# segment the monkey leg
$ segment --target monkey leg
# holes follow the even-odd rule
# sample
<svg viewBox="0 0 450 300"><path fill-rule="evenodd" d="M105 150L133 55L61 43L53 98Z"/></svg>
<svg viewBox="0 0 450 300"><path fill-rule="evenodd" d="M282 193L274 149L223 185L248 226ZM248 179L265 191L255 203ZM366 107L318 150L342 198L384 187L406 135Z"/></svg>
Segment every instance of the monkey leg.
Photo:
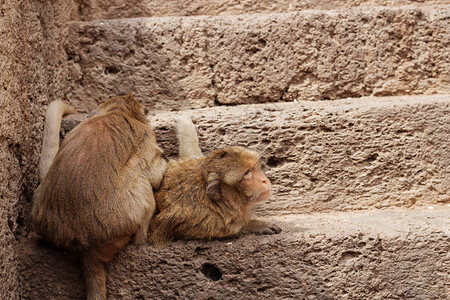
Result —
<svg viewBox="0 0 450 300"><path fill-rule="evenodd" d="M109 243L106 243L95 248L88 249L81 254L81 262L83 270L83 274L87 300L106 300L106 273L105 264L113 259L117 252L123 248L127 244L130 239L130 236L125 237L116 239Z"/></svg>
<svg viewBox="0 0 450 300"><path fill-rule="evenodd" d="M277 234L281 232L282 230L280 227L274 224L270 224L264 221L256 219L252 219L245 225L244 225L241 231L242 234L247 234L251 233L258 234Z"/></svg>
<svg viewBox="0 0 450 300"><path fill-rule="evenodd" d="M134 244L137 245L142 245L147 243L148 239L148 232L150 223L154 214L156 204L155 203L154 195L152 189L150 189L148 197L150 204L151 202L151 207L148 212L144 219L143 223L141 224L140 225L135 235L134 240Z"/></svg>
<svg viewBox="0 0 450 300"><path fill-rule="evenodd" d="M136 245L142 245L147 243L148 237L148 230L150 223L151 220L153 216L153 213L151 213L147 215L145 220L144 221L140 226L137 231L135 235L134 242L132 242Z"/></svg>

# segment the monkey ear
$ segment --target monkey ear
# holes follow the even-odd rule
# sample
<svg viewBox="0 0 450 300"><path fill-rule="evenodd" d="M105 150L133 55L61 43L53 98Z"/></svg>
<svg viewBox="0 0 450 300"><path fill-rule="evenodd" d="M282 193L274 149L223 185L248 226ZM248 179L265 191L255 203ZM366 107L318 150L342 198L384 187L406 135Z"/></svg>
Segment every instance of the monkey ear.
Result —
<svg viewBox="0 0 450 300"><path fill-rule="evenodd" d="M131 90L129 94L125 96L126 101L128 102L132 101L130 102L134 102L136 101L132 92Z"/></svg>
<svg viewBox="0 0 450 300"><path fill-rule="evenodd" d="M220 191L220 183L219 176L215 173L213 172L208 174L206 178L207 184L206 190L209 198L214 201L219 201L222 199Z"/></svg>

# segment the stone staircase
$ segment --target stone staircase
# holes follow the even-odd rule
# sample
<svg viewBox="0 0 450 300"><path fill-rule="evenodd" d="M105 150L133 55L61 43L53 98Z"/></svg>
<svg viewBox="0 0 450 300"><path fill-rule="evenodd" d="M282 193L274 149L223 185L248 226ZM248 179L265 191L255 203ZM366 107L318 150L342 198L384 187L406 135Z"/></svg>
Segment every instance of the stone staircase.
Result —
<svg viewBox="0 0 450 300"><path fill-rule="evenodd" d="M211 106L299 100L333 100L351 97L417 94L450 93L450 70L448 38L450 31L448 24L449 5L423 8L412 7L388 8L384 7L356 8L348 10L306 11L283 13L219 16L169 17L106 20L70 23L68 48L70 76L69 81L69 100L79 108L90 110L106 98L119 94L126 94L131 90L150 107L160 110L176 110Z"/></svg>
<svg viewBox="0 0 450 300"><path fill-rule="evenodd" d="M163 249L129 246L108 266L108 299L450 299L450 5L444 1L429 1L434 5L378 7L374 5L393 5L392 1L324 1L317 7L313 1L293 1L288 5L282 1L225 1L220 4L209 1L154 1L161 5L144 5L143 1L115 1L107 8L100 2L90 1L79 9L78 20L69 24L67 50L69 65L69 101L82 113L63 120L63 135L84 119L84 113L111 96L133 92L151 111L149 118L167 158L176 158L178 146L173 129L173 117L182 114L190 115L197 127L203 152L231 145L248 147L261 153L266 173L273 183L273 198L257 207L256 215L280 224L283 233L271 236L250 236L216 241L178 241ZM20 245L20 287L22 299L82 299L84 295L78 264L71 254L51 249L34 236L22 237ZM325 10L298 11L299 7ZM181 7L177 12L168 8Z"/></svg>

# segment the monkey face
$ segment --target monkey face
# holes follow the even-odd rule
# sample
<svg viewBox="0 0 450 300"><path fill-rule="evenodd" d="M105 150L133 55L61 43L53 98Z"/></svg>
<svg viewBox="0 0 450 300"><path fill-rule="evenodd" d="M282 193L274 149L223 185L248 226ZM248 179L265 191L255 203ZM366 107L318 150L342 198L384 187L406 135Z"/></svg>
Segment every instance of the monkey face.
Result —
<svg viewBox="0 0 450 300"><path fill-rule="evenodd" d="M240 182L241 187L246 195L256 202L265 201L269 199L271 194L271 184L269 180L261 170L258 162L252 169L245 172Z"/></svg>
<svg viewBox="0 0 450 300"><path fill-rule="evenodd" d="M229 201L237 201L245 205L248 204L268 200L270 196L271 183L261 170L258 154L240 147L231 147L215 151L208 156L206 164L205 177L207 185L207 193L210 198L216 201L226 198Z"/></svg>

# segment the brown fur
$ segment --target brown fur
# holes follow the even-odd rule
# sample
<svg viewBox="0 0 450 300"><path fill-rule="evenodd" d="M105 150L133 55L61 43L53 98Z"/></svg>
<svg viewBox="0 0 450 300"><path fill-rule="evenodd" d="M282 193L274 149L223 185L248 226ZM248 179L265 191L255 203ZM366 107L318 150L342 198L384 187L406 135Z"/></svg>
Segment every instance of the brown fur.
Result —
<svg viewBox="0 0 450 300"><path fill-rule="evenodd" d="M160 190L155 194L158 213L151 222L151 240L157 246L163 246L175 238L196 239L207 239L227 237L242 233L256 233L267 234L278 233L282 230L277 225L269 225L265 222L251 218L252 209L257 202L268 200L270 193L270 182L262 172L260 168L259 157L257 153L238 147L232 147L214 151L206 157L196 158L188 158L170 162L162 182ZM185 142L190 143L194 140L198 140L193 125L194 131L188 131L184 126ZM193 148L193 156L198 157L199 147L189 147L183 149ZM252 174L251 178L247 180L244 176L249 170ZM185 122L178 122L177 132L181 132L179 126ZM184 156L187 157L187 149Z"/></svg>
<svg viewBox="0 0 450 300"><path fill-rule="evenodd" d="M104 264L111 260L117 252L124 247L134 234L136 243L146 243L148 226L155 209L155 203L152 188L158 188L166 167L166 161L161 157L162 151L157 145L153 131L147 121L142 107L131 95L113 98L107 101L98 108L94 116L82 122L66 136L50 168L35 193L32 214L33 223L38 232L47 240L59 247L77 250L81 254L88 299L105 299L106 295Z"/></svg>

